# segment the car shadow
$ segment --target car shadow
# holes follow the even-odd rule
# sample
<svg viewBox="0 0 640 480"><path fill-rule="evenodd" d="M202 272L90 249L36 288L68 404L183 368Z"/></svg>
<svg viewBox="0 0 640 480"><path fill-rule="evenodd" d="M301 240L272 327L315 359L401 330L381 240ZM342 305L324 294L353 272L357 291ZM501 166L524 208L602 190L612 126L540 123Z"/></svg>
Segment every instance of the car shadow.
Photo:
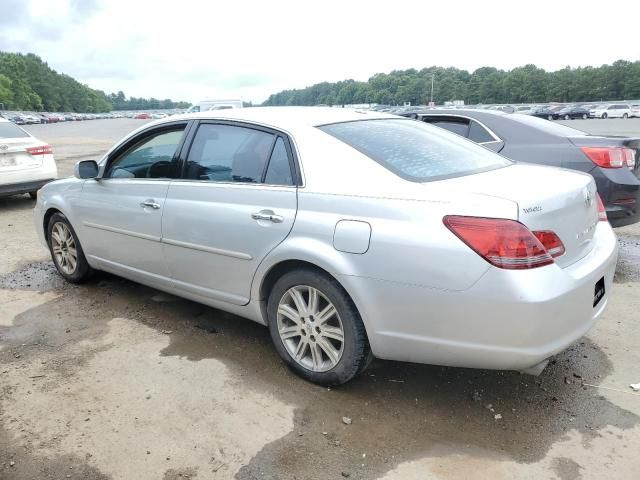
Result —
<svg viewBox="0 0 640 480"><path fill-rule="evenodd" d="M210 358L221 360L231 372L231 377L245 388L274 395L279 400L296 407L293 431L266 446L236 474L239 479L266 478L303 478L315 464L323 478L340 478L342 472L350 472L351 478L377 478L401 463L426 456L438 445L447 444L471 446L524 463L540 461L553 445L572 431L579 432L587 446L593 439L613 435L610 426L625 430L639 425L639 416L612 403L597 390L582 383L599 384L612 370L612 364L605 352L587 336L557 356L538 378L511 372L453 368L375 360L361 376L341 387L325 388L308 383L289 372L272 347L268 331L265 327L233 315L189 301L180 299L102 272L84 286L62 285L50 262L29 264L19 271L0 277L0 288L13 288L39 291L54 290L63 296L57 303L73 302L75 309L91 312L95 335L102 335L109 320L117 316L127 317L167 334L169 344L158 353L162 356L176 356L195 362ZM15 338L15 344L37 340L35 329L32 338ZM352 420L350 424L343 422L343 416Z"/></svg>

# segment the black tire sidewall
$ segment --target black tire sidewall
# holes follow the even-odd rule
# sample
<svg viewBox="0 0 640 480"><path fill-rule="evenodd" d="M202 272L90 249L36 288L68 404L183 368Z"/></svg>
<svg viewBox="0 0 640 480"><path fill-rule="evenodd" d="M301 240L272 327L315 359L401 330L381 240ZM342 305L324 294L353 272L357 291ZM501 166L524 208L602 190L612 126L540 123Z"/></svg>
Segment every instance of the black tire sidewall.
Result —
<svg viewBox="0 0 640 480"><path fill-rule="evenodd" d="M47 227L47 242L52 259L59 274L68 281L74 283L81 283L87 280L91 274L92 270L87 261L77 235L67 218L62 213L55 213L50 217ZM70 275L61 270L55 259L52 248L51 235L53 227L57 223L64 223L70 231L75 243L77 252L77 265L74 273Z"/></svg>
<svg viewBox="0 0 640 480"><path fill-rule="evenodd" d="M320 272L309 270L296 270L287 273L278 280L270 292L267 304L268 325L274 346L289 368L302 377L314 383L327 386L343 384L355 377L368 363L370 351L363 323L351 299L335 279ZM277 324L277 310L280 299L290 287L306 285L317 289L331 301L336 309L341 320L344 332L344 348L342 356L337 365L327 372L314 372L297 363L290 355L279 336Z"/></svg>

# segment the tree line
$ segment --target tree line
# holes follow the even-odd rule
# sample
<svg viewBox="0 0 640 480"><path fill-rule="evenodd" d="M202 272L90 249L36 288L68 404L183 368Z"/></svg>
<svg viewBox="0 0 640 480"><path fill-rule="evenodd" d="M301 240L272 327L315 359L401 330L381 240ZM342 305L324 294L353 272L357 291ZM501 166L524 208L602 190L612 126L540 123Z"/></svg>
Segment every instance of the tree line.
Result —
<svg viewBox="0 0 640 480"><path fill-rule="evenodd" d="M300 89L285 90L270 96L262 105L338 105L371 103L397 105L409 102L413 105L424 105L430 102L433 77L433 101L437 104L455 100L463 100L467 104L490 104L564 102L583 102L607 100L640 99L640 61L618 60L612 64L595 67L564 68L556 71L547 71L531 64L509 70L502 70L491 67L483 67L471 72L455 68L430 67L419 70L409 69L375 74L365 82L348 80L333 83L324 82Z"/></svg>
<svg viewBox="0 0 640 480"><path fill-rule="evenodd" d="M184 102L174 102L168 99L162 100L130 97L126 99L123 92L106 95L103 91L90 88L67 75L59 73L52 69L40 57L31 53L25 54L4 52L0 51L0 103L0 107L9 110L97 113L115 110L136 110L186 108L191 104Z"/></svg>
<svg viewBox="0 0 640 480"><path fill-rule="evenodd" d="M175 102L169 99L159 100L152 97L148 99L144 98L129 97L128 100L122 91L110 94L107 97L114 110L143 110L162 109L187 108L192 104L182 101Z"/></svg>

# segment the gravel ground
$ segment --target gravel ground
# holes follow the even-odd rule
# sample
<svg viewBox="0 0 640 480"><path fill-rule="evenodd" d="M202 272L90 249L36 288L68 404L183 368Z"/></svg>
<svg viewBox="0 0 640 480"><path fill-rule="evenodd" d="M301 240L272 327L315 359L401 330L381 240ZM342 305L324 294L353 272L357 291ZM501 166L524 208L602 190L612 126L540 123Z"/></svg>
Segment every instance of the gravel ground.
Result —
<svg viewBox="0 0 640 480"><path fill-rule="evenodd" d="M627 385L640 382L640 327L637 316L640 309L640 228L636 225L619 229L621 256L608 310L592 332L555 358L540 377L501 372L375 361L361 377L341 388L329 389L309 385L287 371L271 346L267 329L252 322L102 273L84 286L66 285L56 274L45 249L37 243L31 221L32 202L26 195L0 199L0 362L0 479L229 479L449 479L480 478L637 479L640 465L640 394L634 394ZM98 158L114 141L145 121L123 119L33 126L28 129L53 145L62 175L69 175L76 159ZM601 131L640 132L640 121L593 120L566 122Z"/></svg>

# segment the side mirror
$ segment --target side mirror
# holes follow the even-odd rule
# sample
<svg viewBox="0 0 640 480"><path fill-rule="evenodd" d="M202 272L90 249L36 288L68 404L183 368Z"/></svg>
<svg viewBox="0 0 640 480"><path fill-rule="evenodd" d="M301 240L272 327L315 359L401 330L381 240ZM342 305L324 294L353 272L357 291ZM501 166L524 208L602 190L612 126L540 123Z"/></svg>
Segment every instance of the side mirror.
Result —
<svg viewBox="0 0 640 480"><path fill-rule="evenodd" d="M89 179L96 178L99 173L99 168L97 162L93 160L84 160L76 163L74 169L74 176L79 179Z"/></svg>

